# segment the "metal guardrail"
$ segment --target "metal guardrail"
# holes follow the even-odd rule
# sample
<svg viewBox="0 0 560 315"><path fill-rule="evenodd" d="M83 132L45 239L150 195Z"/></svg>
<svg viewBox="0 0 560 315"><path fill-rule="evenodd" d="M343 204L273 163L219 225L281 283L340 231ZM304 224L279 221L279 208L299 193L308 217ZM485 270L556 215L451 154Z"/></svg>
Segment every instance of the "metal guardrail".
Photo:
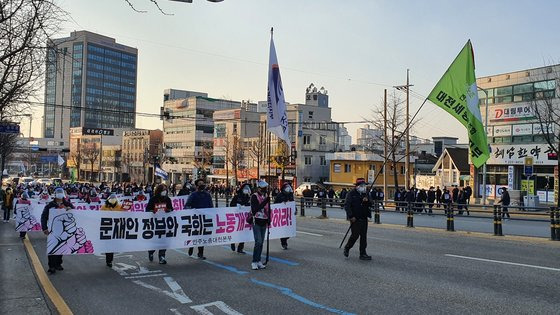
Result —
<svg viewBox="0 0 560 315"><path fill-rule="evenodd" d="M493 205L484 205L461 203L437 203L415 202L397 201L391 200L385 201L375 200L370 208L373 213L373 222L376 224L381 224L381 212L388 212L391 207L395 213L405 213L407 218L407 227L414 228L414 215L425 212L429 215L445 215L447 224L446 230L451 232L455 231L455 216L463 216L466 211L468 216L476 218L493 219L494 233L495 236L503 236L502 222L505 218L520 221L533 221L546 222L550 221L550 240L560 241L560 210L556 207L532 207ZM345 200L336 198L309 198L299 197L300 216L305 216L305 209L315 205L321 208L321 214L318 218L328 218L327 204L332 208L337 207L344 208ZM527 213L529 209L537 212ZM527 218L527 216L535 217L537 218ZM517 217L511 218L512 215Z"/></svg>

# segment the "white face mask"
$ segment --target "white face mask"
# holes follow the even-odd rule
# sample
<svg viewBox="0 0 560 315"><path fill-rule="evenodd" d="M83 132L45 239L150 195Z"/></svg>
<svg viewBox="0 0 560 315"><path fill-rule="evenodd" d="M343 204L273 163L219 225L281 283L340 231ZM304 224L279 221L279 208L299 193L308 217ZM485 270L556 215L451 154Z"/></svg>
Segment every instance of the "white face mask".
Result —
<svg viewBox="0 0 560 315"><path fill-rule="evenodd" d="M289 186L288 186L283 190L287 193L292 193L293 191L293 189Z"/></svg>
<svg viewBox="0 0 560 315"><path fill-rule="evenodd" d="M358 186L357 191L360 193L365 193L366 191L366 187L364 186Z"/></svg>
<svg viewBox="0 0 560 315"><path fill-rule="evenodd" d="M249 189L244 189L243 192L244 194L249 195L251 192L251 190Z"/></svg>
<svg viewBox="0 0 560 315"><path fill-rule="evenodd" d="M108 202L111 204L116 204L118 200L114 198L110 198L112 199L108 199Z"/></svg>
<svg viewBox="0 0 560 315"><path fill-rule="evenodd" d="M58 193L54 196L58 199L64 199L65 195L62 193Z"/></svg>
<svg viewBox="0 0 560 315"><path fill-rule="evenodd" d="M161 192L161 196L163 197L167 196L167 191L165 190Z"/></svg>

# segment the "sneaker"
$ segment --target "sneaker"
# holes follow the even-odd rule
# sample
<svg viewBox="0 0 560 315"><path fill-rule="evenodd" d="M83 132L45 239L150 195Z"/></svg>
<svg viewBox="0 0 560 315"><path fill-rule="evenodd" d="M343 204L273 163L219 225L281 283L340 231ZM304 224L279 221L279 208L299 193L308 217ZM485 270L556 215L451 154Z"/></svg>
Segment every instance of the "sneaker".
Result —
<svg viewBox="0 0 560 315"><path fill-rule="evenodd" d="M106 263L107 267L112 268L112 262L108 262Z"/></svg>
<svg viewBox="0 0 560 315"><path fill-rule="evenodd" d="M251 269L254 270L258 270L259 268L257 263L256 262L252 262L251 265Z"/></svg>
<svg viewBox="0 0 560 315"><path fill-rule="evenodd" d="M236 250L235 245L236 244L231 244L231 250L234 251Z"/></svg>
<svg viewBox="0 0 560 315"><path fill-rule="evenodd" d="M372 260L372 257L366 254L362 254L364 255L360 255L359 258L361 260Z"/></svg>
<svg viewBox="0 0 560 315"><path fill-rule="evenodd" d="M58 266L54 268L58 271L62 271L65 269L61 266Z"/></svg>
<svg viewBox="0 0 560 315"><path fill-rule="evenodd" d="M198 257L198 259L202 260L206 260L206 257L202 255L197 255Z"/></svg>
<svg viewBox="0 0 560 315"><path fill-rule="evenodd" d="M349 249L345 247L343 253L345 257L349 257Z"/></svg>
<svg viewBox="0 0 560 315"><path fill-rule="evenodd" d="M150 262L153 262L154 258L154 257L153 253L149 253L148 257Z"/></svg>
<svg viewBox="0 0 560 315"><path fill-rule="evenodd" d="M243 254L243 255L247 253L243 250L237 250L238 255L239 254Z"/></svg>
<svg viewBox="0 0 560 315"><path fill-rule="evenodd" d="M188 249L188 255L190 256L194 255L193 254L194 249L192 247Z"/></svg>
<svg viewBox="0 0 560 315"><path fill-rule="evenodd" d="M159 257L159 264L167 264L165 257Z"/></svg>
<svg viewBox="0 0 560 315"><path fill-rule="evenodd" d="M286 244L282 244L282 248L285 250L289 249L288 248L288 245Z"/></svg>
<svg viewBox="0 0 560 315"><path fill-rule="evenodd" d="M258 262L257 265L258 269L264 269L266 268L266 264L265 266L262 262Z"/></svg>
<svg viewBox="0 0 560 315"><path fill-rule="evenodd" d="M55 274L56 272L57 271L53 268L49 268L48 271L47 271L49 275Z"/></svg>

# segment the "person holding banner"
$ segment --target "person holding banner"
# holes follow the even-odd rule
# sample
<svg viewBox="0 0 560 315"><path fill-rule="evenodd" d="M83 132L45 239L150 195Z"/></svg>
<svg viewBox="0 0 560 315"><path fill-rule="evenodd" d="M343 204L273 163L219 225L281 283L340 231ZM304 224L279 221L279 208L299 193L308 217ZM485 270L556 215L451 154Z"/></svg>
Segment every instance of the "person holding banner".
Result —
<svg viewBox="0 0 560 315"><path fill-rule="evenodd" d="M270 222L270 197L267 196L268 183L260 179L257 186L257 192L252 195L251 200L251 214L254 219L253 226L253 233L255 242L254 246L253 257L251 265L252 270L265 269L266 267L261 261L261 256L267 228Z"/></svg>
<svg viewBox="0 0 560 315"><path fill-rule="evenodd" d="M94 188L92 188L89 193L85 200L85 202L89 204L94 203L100 203L101 201L97 193L97 190Z"/></svg>
<svg viewBox="0 0 560 315"><path fill-rule="evenodd" d="M197 187L197 191L191 193L186 201L184 209L198 209L213 208L212 197L206 189L206 185L204 179L198 179L195 183ZM199 259L203 260L207 259L204 256L204 246L199 246L197 255ZM192 246L188 250L189 256L192 256L194 250Z"/></svg>
<svg viewBox="0 0 560 315"><path fill-rule="evenodd" d="M170 212L173 211L173 207L172 202L168 195L167 187L164 183L157 186L154 195L149 201L146 207L146 212L153 212L154 214L160 211ZM158 251L159 263L162 264L167 264L165 257L166 253L166 249L161 249ZM148 252L149 261L152 262L155 250L151 250Z"/></svg>
<svg viewBox="0 0 560 315"><path fill-rule="evenodd" d="M113 192L109 197L101 208L102 211L123 211L123 207L119 204L117 196ZM107 253L105 254L106 258L106 265L111 268L114 256L114 253Z"/></svg>
<svg viewBox="0 0 560 315"><path fill-rule="evenodd" d="M56 188L55 193L55 198L45 206L41 216L41 223L42 229L45 235L49 235L51 232L48 227L50 209L65 209L67 210L74 209L74 207L70 202L65 199L65 191L61 188ZM54 274L57 270L60 271L64 270L62 266L62 255L48 255L48 274ZM76 228L74 223L73 226L71 221L60 221L63 226L63 231L66 232L65 235L69 235L68 230Z"/></svg>
<svg viewBox="0 0 560 315"><path fill-rule="evenodd" d="M231 199L230 207L250 206L251 192L251 188L249 184L245 182L237 192L235 196ZM244 249L244 243L239 243L237 247L237 253L241 254L245 254ZM236 251L236 247L235 243L232 243L231 246L232 251Z"/></svg>
<svg viewBox="0 0 560 315"><path fill-rule="evenodd" d="M21 196L20 199L17 200L14 207L14 215L18 214L17 213L17 205L22 204L28 205L30 206L31 205L31 201L29 199L29 195L27 191L24 191ZM25 239L26 233L25 231L20 231L20 237L22 240Z"/></svg>
<svg viewBox="0 0 560 315"><path fill-rule="evenodd" d="M289 183L284 183L283 185L280 193L276 195L274 202L275 203L284 203L292 201L294 201L293 190ZM282 248L286 251L288 249L288 245L287 240L289 239L287 236L286 238L282 238L280 239Z"/></svg>
<svg viewBox="0 0 560 315"><path fill-rule="evenodd" d="M371 218L371 201L368 196L367 191L367 185L364 178L358 178L355 184L355 188L348 193L345 204L345 209L347 214L347 218L351 223L350 227L351 231L351 235L345 247L343 253L345 257L349 257L349 251L360 237L360 244L359 249L360 253L359 258L361 260L372 260L371 256L367 255L366 251L367 245L367 240L368 218Z"/></svg>

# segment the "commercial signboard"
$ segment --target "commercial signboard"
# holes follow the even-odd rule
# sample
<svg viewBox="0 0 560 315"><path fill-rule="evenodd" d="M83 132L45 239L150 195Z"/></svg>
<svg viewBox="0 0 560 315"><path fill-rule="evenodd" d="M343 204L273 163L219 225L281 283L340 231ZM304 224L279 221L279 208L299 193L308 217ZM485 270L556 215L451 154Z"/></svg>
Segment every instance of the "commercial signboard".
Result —
<svg viewBox="0 0 560 315"><path fill-rule="evenodd" d="M532 135L533 133L533 128L532 124L520 124L516 125L513 125L512 132L512 133L514 136L521 135Z"/></svg>
<svg viewBox="0 0 560 315"><path fill-rule="evenodd" d="M534 116L533 110L530 104L524 104L526 105L518 104L511 104L509 105L495 105L490 107L490 112L489 121L494 122L517 121L534 119L535 115Z"/></svg>
<svg viewBox="0 0 560 315"><path fill-rule="evenodd" d="M512 126L510 125L505 125L503 126L494 126L494 135L495 137L504 136L511 136L512 134Z"/></svg>
<svg viewBox="0 0 560 315"><path fill-rule="evenodd" d="M114 136L114 129L93 128L91 128L83 127L82 131L82 135L99 135L110 136Z"/></svg>
<svg viewBox="0 0 560 315"><path fill-rule="evenodd" d="M557 165L557 160L549 160L548 154L554 151L550 148L548 144L542 144L526 143L528 144L509 145L491 144L491 153L487 164L502 165L524 165L525 157L533 157L533 165Z"/></svg>

